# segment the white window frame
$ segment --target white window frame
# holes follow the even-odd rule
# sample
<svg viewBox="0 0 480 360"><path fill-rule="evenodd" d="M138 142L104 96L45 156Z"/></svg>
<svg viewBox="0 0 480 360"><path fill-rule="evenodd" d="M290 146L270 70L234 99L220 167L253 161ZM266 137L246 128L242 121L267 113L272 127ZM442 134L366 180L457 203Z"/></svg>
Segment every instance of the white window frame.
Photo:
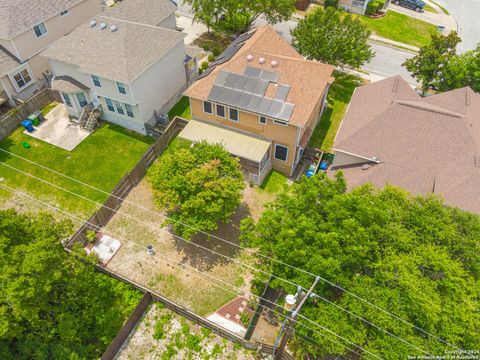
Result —
<svg viewBox="0 0 480 360"><path fill-rule="evenodd" d="M282 161L286 163L288 162L289 154L289 147L281 144L275 144L274 147L274 151L273 156L275 160ZM283 147L287 149L286 158L286 160L280 159L276 157L276 152L277 146Z"/></svg>
<svg viewBox="0 0 480 360"><path fill-rule="evenodd" d="M239 110L234 108L228 108L228 119L231 121L235 122L239 122ZM236 111L237 115L237 119L232 119L231 116L231 110L232 110Z"/></svg>
<svg viewBox="0 0 480 360"><path fill-rule="evenodd" d="M100 77L96 75L91 74L91 78L93 86L97 87L97 88L101 88L102 87L102 83ZM98 78L99 85L97 86L95 83L94 76L97 80Z"/></svg>
<svg viewBox="0 0 480 360"><path fill-rule="evenodd" d="M29 64L26 65L18 68L14 71L9 74L10 81L11 81L16 91L18 92L22 91L30 86L36 82L36 78L34 77L32 72L28 65ZM18 87L16 80L15 81L14 76L20 73L25 70L26 70L30 76L31 80L28 84L27 82L22 88Z"/></svg>
<svg viewBox="0 0 480 360"><path fill-rule="evenodd" d="M74 93L76 102L78 102L77 103L81 110L82 109L88 105L89 103L87 95L84 91L81 91ZM84 98L85 96L86 104L83 106L82 106L79 99L78 98L78 94L83 94Z"/></svg>
<svg viewBox="0 0 480 360"><path fill-rule="evenodd" d="M269 122L268 121L266 116L261 116L260 114L259 119L259 124L261 125L265 125ZM265 122L262 122L261 120L262 118L265 119Z"/></svg>
<svg viewBox="0 0 480 360"><path fill-rule="evenodd" d="M215 104L215 112L216 116L223 118L226 118L226 112L227 108L223 105L219 104ZM224 116L223 114L223 116L218 114L218 107L222 107L223 109Z"/></svg>
<svg viewBox="0 0 480 360"><path fill-rule="evenodd" d="M105 97L104 99L105 101L106 106L108 111L115 113L116 113L115 108L114 100L110 98ZM113 109L112 111L109 107L108 101L110 101Z"/></svg>
<svg viewBox="0 0 480 360"><path fill-rule="evenodd" d="M133 119L135 118L134 109L133 111L133 106L129 104L125 103L123 103L125 112L125 116L130 117L128 118L133 118ZM128 115L129 110L128 112L127 106L128 107L130 107L132 116Z"/></svg>
<svg viewBox="0 0 480 360"><path fill-rule="evenodd" d="M69 96L71 95L65 92L62 92L62 97L64 101L63 101L67 107L68 107L74 108L73 101L72 103L72 98Z"/></svg>
<svg viewBox="0 0 480 360"><path fill-rule="evenodd" d="M61 11L59 15L62 17L65 16L69 15L69 11L70 10L66 9L62 11Z"/></svg>
<svg viewBox="0 0 480 360"><path fill-rule="evenodd" d="M116 81L116 85L118 93L123 96L126 96L127 94L126 84L125 83ZM120 90L119 83L122 86L125 91L125 93L122 93Z"/></svg>
<svg viewBox="0 0 480 360"><path fill-rule="evenodd" d="M282 126L288 126L288 122L283 121L279 120L275 120L274 118L273 122L274 124Z"/></svg>
<svg viewBox="0 0 480 360"><path fill-rule="evenodd" d="M45 22L40 22L42 23L37 24L32 28L36 37L37 38L41 38L47 34L48 32L48 30L46 26ZM39 25L43 25L44 29L45 27L45 32L39 36L37 34L35 30L35 28L41 26Z"/></svg>
<svg viewBox="0 0 480 360"><path fill-rule="evenodd" d="M123 103L117 100L113 100L115 107L116 111L119 115L126 116L126 113L124 108ZM123 112L124 113L122 113L118 110L120 107Z"/></svg>
<svg viewBox="0 0 480 360"><path fill-rule="evenodd" d="M203 112L207 114L214 115L214 107L212 102L208 101L203 101L202 106ZM209 103L211 107L211 112L209 112L205 111L205 104L208 103Z"/></svg>

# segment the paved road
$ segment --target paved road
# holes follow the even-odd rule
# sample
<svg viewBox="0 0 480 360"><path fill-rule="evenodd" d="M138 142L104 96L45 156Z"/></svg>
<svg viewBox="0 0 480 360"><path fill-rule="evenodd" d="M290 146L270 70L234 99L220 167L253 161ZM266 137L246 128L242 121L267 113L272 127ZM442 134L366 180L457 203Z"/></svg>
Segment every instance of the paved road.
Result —
<svg viewBox="0 0 480 360"><path fill-rule="evenodd" d="M459 45L458 50L461 52L475 49L480 42L480 30L479 26L480 18L480 0L434 0L439 4L446 8L457 20L459 30L459 34L463 41Z"/></svg>

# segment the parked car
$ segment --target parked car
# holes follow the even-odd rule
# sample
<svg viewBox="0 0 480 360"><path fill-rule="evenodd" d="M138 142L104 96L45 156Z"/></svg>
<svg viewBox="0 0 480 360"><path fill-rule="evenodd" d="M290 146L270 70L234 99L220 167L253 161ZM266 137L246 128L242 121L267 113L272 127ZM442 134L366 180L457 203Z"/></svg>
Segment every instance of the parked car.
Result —
<svg viewBox="0 0 480 360"><path fill-rule="evenodd" d="M413 9L418 12L423 12L424 8L426 5L426 3L424 1L420 0L395 0L394 3L394 4Z"/></svg>

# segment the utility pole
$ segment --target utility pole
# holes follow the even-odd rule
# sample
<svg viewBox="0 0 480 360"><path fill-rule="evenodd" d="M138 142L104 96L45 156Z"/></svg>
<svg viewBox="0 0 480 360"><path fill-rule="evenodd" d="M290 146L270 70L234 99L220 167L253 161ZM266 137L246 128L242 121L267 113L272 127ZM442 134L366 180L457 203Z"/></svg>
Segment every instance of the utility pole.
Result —
<svg viewBox="0 0 480 360"><path fill-rule="evenodd" d="M274 356L275 360L279 360L281 359L287 343L291 335L293 329L296 323L298 314L305 302L307 300L320 279L317 275L314 282L308 291L305 295L300 294L300 301L293 311L291 317L287 321L285 325L285 330L280 344L276 350L274 347Z"/></svg>

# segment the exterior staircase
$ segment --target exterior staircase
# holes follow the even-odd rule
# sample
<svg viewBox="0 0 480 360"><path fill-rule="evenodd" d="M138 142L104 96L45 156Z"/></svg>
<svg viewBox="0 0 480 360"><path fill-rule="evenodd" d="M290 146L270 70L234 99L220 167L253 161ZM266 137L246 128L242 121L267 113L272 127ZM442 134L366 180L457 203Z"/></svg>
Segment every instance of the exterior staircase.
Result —
<svg viewBox="0 0 480 360"><path fill-rule="evenodd" d="M99 122L99 118L102 116L103 112L101 105L94 107L93 104L89 104L85 106L79 118L79 126L83 129L90 132L94 130L98 126Z"/></svg>

